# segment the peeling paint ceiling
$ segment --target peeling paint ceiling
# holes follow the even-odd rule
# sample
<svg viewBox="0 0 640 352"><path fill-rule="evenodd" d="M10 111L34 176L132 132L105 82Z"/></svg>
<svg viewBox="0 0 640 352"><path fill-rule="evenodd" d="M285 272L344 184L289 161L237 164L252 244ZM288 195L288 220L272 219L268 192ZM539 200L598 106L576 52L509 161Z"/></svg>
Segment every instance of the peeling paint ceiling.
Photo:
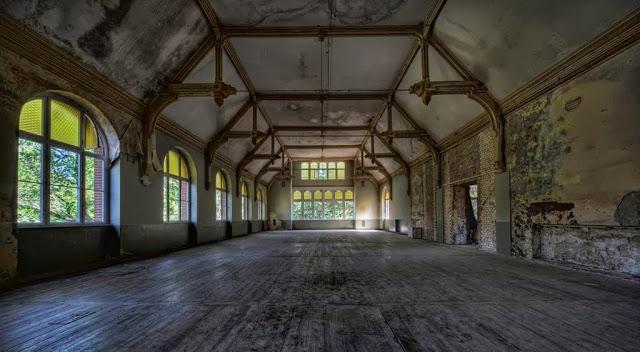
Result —
<svg viewBox="0 0 640 352"><path fill-rule="evenodd" d="M258 92L274 94L388 94L398 79L402 78L394 97L401 109L437 142L453 134L483 111L479 105L465 96L434 96L428 107L407 90L422 77L420 55L415 56L401 78L402 69L417 41L413 36L329 36L325 37L229 37L241 65ZM197 0L60 1L26 0L1 2L0 8L80 59L136 97L147 99L159 91L211 32ZM500 0L448 0L435 25L435 34L468 69L499 99L504 98L639 7L640 0L548 0L526 1ZM209 0L222 25L258 27L419 25L434 6L435 0ZM287 100L263 100L259 103L266 116L259 112L258 128L265 133L269 126L369 126L383 107L383 100ZM223 56L223 81L237 89L237 93L226 99L220 108L209 97L181 97L162 112L164 116L206 143L227 126L237 112L250 98L247 87L226 52ZM280 131L277 136L286 145L354 145L364 143L370 150L365 131ZM460 76L433 47L429 47L429 68L431 81L462 80ZM216 65L212 50L195 67L182 83L213 83ZM352 158L359 154L356 148L338 149L289 149L287 154L294 158L338 157ZM224 144L217 153L237 164L253 147L250 138L235 138ZM415 139L394 138L392 146L408 163L426 152L426 147ZM395 107L393 111L393 130L411 130L412 126ZM253 126L250 108L230 130L250 131ZM257 159L246 166L254 174L269 162ZM390 159L379 159L390 173L401 166ZM385 111L375 128L380 132L387 131L387 120ZM379 153L391 153L376 137L375 150ZM271 144L268 140L257 152L271 153ZM382 172L372 171L375 177L382 178Z"/></svg>

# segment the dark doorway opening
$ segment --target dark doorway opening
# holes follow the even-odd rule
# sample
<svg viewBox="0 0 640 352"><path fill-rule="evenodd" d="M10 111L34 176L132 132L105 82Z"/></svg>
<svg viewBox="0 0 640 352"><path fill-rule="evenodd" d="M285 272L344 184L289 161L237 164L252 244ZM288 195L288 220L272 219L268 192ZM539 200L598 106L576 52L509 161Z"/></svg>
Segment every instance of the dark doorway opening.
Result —
<svg viewBox="0 0 640 352"><path fill-rule="evenodd" d="M454 237L453 239L455 244L478 244L478 187L476 183L458 185L454 187Z"/></svg>

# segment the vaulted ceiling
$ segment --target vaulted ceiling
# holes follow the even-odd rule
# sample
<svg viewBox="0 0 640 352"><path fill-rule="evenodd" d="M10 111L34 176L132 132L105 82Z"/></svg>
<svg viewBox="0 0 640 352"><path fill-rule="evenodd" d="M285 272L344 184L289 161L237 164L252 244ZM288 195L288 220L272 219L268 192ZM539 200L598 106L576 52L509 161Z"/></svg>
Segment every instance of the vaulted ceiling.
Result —
<svg viewBox="0 0 640 352"><path fill-rule="evenodd" d="M407 28L419 28L443 4L433 28L433 35L500 101L640 6L640 0L485 0L300 0L158 0L66 1L25 0L2 2L1 9L64 48L136 97L147 101L164 88L200 47L208 50L180 83L214 83L216 61L213 46L204 46L214 36L210 8L227 36L228 44L222 58L223 81L238 90L219 107L210 96L182 96L163 111L165 117L207 144L223 131L252 131L254 109L245 107L253 91L260 97L256 112L258 129L263 132L275 127L277 137L273 144L275 150L285 146L287 156L293 158L355 158L361 146L371 150L371 131L381 133L387 130L387 97L393 95L392 122L394 131L422 128L437 143L467 124L483 111L480 105L462 95L437 95L426 107L417 96L409 93L409 87L422 79L421 57L417 52L418 40ZM270 140L255 148L249 136L242 138L231 138L217 149L217 154L236 164L252 151L258 154L270 154L272 147ZM395 138L391 146L374 136L375 153L398 153L404 161L409 162L428 151L425 145L414 138ZM463 79L435 47L429 46L429 71L431 81L450 81ZM248 171L256 175L269 160L259 159L245 164ZM379 159L386 172L392 172L402 166L391 159ZM362 35L352 31L359 28L380 29L378 35ZM348 27L353 34L332 35L326 29L337 30ZM312 35L291 34L295 28L318 32ZM332 95L359 95L353 99L330 99ZM384 178L383 172L371 170L376 178ZM354 126L349 131L335 127ZM308 146L328 146L313 150Z"/></svg>

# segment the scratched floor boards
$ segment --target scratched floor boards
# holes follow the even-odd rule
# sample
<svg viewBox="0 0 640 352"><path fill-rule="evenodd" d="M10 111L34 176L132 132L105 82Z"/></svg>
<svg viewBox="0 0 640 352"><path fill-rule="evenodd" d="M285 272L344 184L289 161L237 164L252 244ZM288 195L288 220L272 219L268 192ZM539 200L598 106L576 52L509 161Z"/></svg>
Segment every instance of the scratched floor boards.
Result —
<svg viewBox="0 0 640 352"><path fill-rule="evenodd" d="M78 350L86 351L404 351L640 351L640 286L637 282L480 253L470 248L439 245L381 232L316 231L265 233L183 251L162 257L105 268L69 278L47 281L0 295L0 351Z"/></svg>

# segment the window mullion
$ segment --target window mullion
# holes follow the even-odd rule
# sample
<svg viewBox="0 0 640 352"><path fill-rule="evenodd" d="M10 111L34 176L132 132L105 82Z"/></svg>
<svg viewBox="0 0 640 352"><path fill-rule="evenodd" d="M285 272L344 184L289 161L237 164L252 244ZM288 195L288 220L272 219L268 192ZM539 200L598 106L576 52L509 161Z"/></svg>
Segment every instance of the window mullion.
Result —
<svg viewBox="0 0 640 352"><path fill-rule="evenodd" d="M84 114L81 114L79 126L79 139L80 143L79 164L80 169L78 174L80 178L78 184L79 187L77 200L79 205L78 207L79 215L78 219L80 223L85 224L85 166L86 162L84 153L82 151L83 147L85 144L85 135L83 132L85 127L84 125L85 121Z"/></svg>
<svg viewBox="0 0 640 352"><path fill-rule="evenodd" d="M49 98L47 97L43 99L43 125L44 129L43 134L44 140L42 144L43 153L42 170L42 190L41 209L42 222L45 224L49 224L50 220L50 216L49 212L50 208L50 148L49 144L50 128L50 113Z"/></svg>

